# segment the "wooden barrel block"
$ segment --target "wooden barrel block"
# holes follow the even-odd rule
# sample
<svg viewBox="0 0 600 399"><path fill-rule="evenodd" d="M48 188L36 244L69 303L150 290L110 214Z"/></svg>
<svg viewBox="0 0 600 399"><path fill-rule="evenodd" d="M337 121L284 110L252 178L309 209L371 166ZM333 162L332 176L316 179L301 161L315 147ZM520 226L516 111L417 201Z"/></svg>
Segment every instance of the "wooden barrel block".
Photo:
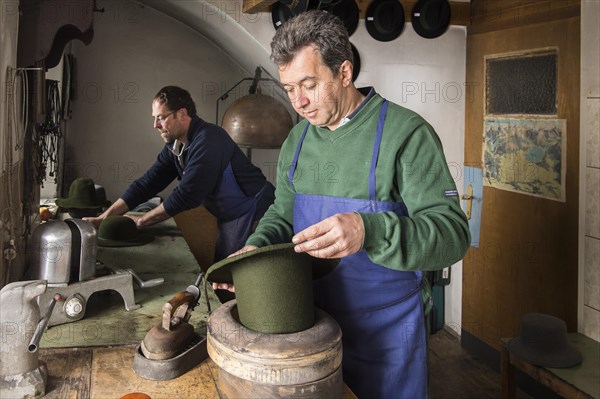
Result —
<svg viewBox="0 0 600 399"><path fill-rule="evenodd" d="M334 373L320 380L302 384L286 385L281 385L263 384L248 380L242 379L231 374L220 368L218 374L217 384L220 394L225 398L286 398L317 399L315 398L332 399L341 398L343 395L343 382L342 369L340 366Z"/></svg>
<svg viewBox="0 0 600 399"><path fill-rule="evenodd" d="M341 398L343 393L343 381L341 367L342 353L341 330L333 318L320 309L315 309L315 325L311 328L297 333L285 334L269 334L256 332L245 327L236 320L236 300L221 305L210 317L208 322L207 347L209 355L219 368L219 377L217 383L220 391L227 397L258 397Z"/></svg>

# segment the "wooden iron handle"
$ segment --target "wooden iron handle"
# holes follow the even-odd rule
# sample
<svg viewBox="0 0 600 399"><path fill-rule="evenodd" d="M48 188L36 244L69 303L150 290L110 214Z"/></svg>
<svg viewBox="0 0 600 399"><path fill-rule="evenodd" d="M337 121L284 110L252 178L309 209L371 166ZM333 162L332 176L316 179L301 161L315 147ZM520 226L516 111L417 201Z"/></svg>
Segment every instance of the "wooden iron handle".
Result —
<svg viewBox="0 0 600 399"><path fill-rule="evenodd" d="M163 306L163 312L162 327L166 330L170 330L171 325L171 321L173 317L178 317L181 319L183 319L187 312L190 304L196 299L194 295L187 291L183 291L178 293L166 303Z"/></svg>

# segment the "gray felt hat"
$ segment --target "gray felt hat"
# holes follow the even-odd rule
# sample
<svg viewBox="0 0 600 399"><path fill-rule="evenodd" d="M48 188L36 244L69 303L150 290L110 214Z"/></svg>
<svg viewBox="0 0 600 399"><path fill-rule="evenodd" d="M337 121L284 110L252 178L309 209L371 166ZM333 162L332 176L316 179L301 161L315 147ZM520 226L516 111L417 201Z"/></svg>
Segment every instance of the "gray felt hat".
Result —
<svg viewBox="0 0 600 399"><path fill-rule="evenodd" d="M207 280L211 282L224 283L234 283L236 291L237 309L240 323L250 329L264 333L293 333L306 330L314 325L313 279L317 279L331 272L339 262L339 259L319 259L303 253L295 253L293 243L266 246L225 259L214 264L207 270Z"/></svg>
<svg viewBox="0 0 600 399"><path fill-rule="evenodd" d="M521 320L520 333L518 337L512 339L508 344L508 350L519 358L532 364L545 367L560 368L565 368L577 365L582 362L582 356L575 348L568 344L566 325L564 321L556 317L550 315L538 313L530 313L524 315Z"/></svg>

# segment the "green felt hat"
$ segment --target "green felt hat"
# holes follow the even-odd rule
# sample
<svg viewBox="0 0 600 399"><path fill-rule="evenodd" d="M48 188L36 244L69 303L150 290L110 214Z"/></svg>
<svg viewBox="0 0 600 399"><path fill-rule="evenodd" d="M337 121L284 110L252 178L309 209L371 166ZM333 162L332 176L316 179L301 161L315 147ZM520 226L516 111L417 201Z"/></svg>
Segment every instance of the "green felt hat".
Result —
<svg viewBox="0 0 600 399"><path fill-rule="evenodd" d="M148 234L144 234L139 232L135 223L131 218L125 216L113 215L106 218L101 222L98 228L97 241L98 245L104 247L123 247L143 245L153 240L154 236Z"/></svg>
<svg viewBox="0 0 600 399"><path fill-rule="evenodd" d="M56 200L56 204L62 208L77 209L89 209L110 206L110 201L103 199L97 198L95 185L92 179L83 177L79 177L72 182L69 189L69 194L68 198L60 198Z"/></svg>
<svg viewBox="0 0 600 399"><path fill-rule="evenodd" d="M211 282L235 284L237 305L237 310L241 324L248 328L259 332L276 334L301 332L314 326L313 280L322 277L332 271L339 262L339 259L319 259L304 253L295 253L293 243L266 246L225 259L214 264L207 271L207 280Z"/></svg>

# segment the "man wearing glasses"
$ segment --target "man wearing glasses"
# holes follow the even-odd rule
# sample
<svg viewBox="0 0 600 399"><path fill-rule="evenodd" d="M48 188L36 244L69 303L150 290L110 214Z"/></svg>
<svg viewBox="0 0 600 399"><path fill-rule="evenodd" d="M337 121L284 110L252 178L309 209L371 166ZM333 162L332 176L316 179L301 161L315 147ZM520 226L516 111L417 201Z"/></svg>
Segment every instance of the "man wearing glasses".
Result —
<svg viewBox="0 0 600 399"><path fill-rule="evenodd" d="M157 160L144 175L132 183L121 197L103 213L97 217L84 219L97 225L108 216L123 214L151 198L164 189L176 178L181 182L162 203L142 216L131 216L139 229L157 223L184 211L203 205L217 218L218 230L215 252L215 262L241 248L252 231L254 223L263 215L274 199L274 187L267 180L259 168L252 164L242 151L222 128L201 119L196 113L195 104L188 91L176 86L166 86L158 92L152 101L152 115L154 119L154 126L159 132L166 145L158 155Z"/></svg>

